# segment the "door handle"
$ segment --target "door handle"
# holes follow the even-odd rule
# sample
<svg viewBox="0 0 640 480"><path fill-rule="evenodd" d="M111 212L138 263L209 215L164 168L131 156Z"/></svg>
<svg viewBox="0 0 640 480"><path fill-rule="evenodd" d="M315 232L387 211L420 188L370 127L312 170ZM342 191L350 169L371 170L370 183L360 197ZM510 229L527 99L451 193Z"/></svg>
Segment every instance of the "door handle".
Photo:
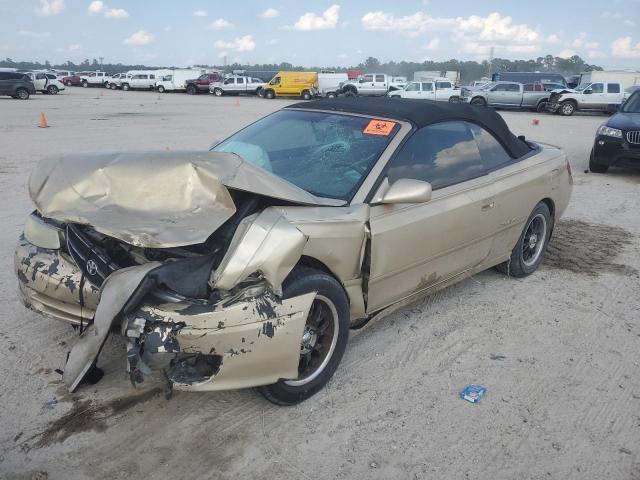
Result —
<svg viewBox="0 0 640 480"><path fill-rule="evenodd" d="M491 201L493 202L491 202L487 204L482 205L481 210L483 211L487 211L495 207L495 202Z"/></svg>

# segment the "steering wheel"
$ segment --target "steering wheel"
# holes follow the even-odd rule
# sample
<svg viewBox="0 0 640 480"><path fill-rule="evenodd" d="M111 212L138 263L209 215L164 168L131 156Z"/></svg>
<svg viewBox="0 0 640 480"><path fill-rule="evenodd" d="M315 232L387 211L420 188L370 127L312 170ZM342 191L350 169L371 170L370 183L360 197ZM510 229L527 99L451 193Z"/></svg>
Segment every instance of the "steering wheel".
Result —
<svg viewBox="0 0 640 480"><path fill-rule="evenodd" d="M312 152L311 157L314 158L320 156L320 160L323 161L324 154L331 153L345 153L350 150L350 146L347 142L343 141L337 141L321 146L317 148Z"/></svg>

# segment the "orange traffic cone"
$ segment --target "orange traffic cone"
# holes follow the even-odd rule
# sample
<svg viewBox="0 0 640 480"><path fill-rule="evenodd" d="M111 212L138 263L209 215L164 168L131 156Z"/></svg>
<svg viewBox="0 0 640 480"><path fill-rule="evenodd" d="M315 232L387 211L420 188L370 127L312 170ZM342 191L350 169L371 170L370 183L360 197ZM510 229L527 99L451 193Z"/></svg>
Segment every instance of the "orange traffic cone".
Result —
<svg viewBox="0 0 640 480"><path fill-rule="evenodd" d="M40 120L39 124L39 128L47 128L48 126L45 114L43 113L45 112L41 112Z"/></svg>
<svg viewBox="0 0 640 480"><path fill-rule="evenodd" d="M238 107L240 106L240 103L238 98L236 98L235 102L235 106Z"/></svg>

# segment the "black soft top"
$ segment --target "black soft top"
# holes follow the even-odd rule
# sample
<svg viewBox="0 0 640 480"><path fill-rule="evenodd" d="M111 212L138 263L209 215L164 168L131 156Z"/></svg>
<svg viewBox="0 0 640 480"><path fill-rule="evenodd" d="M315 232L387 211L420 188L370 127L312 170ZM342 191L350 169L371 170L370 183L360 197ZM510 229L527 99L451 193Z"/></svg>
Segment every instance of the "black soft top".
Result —
<svg viewBox="0 0 640 480"><path fill-rule="evenodd" d="M414 99L393 99L385 97L340 97L333 99L321 99L293 104L285 108L296 109L325 110L348 113L355 113L375 117L381 117L407 121L413 124L418 128L445 121L458 120L473 122L493 133L514 158L520 158L531 151L531 147L524 141L515 136L509 129L502 117L494 111L485 107L465 104L442 102Z"/></svg>

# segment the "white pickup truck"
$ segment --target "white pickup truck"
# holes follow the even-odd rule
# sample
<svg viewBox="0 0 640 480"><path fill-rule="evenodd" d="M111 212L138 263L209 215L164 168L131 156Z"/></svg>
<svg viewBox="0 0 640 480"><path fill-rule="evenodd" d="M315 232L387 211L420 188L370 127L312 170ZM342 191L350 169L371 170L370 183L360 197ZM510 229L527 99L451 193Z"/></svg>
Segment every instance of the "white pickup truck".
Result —
<svg viewBox="0 0 640 480"><path fill-rule="evenodd" d="M156 80L155 74L151 73L136 73L134 74L127 74L126 78L121 78L121 82L120 80L122 90L127 91L131 89L135 89L152 90L155 88Z"/></svg>
<svg viewBox="0 0 640 480"><path fill-rule="evenodd" d="M604 81L599 82L580 84L575 90L567 89L561 89L553 90L550 96L547 106L548 111L566 116L573 115L576 111L583 110L609 112L615 112L623 101L625 97L625 89L621 82L610 82Z"/></svg>
<svg viewBox="0 0 640 480"><path fill-rule="evenodd" d="M461 90L456 88L450 80L446 78L436 78L436 79L413 81L409 83L401 90L394 90L387 95L392 98L408 98L430 100L451 102L455 103L459 102Z"/></svg>
<svg viewBox="0 0 640 480"><path fill-rule="evenodd" d="M111 78L109 74L105 72L96 71L80 77L81 81L81 86L85 88L89 86L100 86L108 88Z"/></svg>
<svg viewBox="0 0 640 480"><path fill-rule="evenodd" d="M212 82L209 86L209 92L214 94L216 96L246 94L258 94L264 85L265 82L260 79L244 76L235 75L226 78L220 82Z"/></svg>
<svg viewBox="0 0 640 480"><path fill-rule="evenodd" d="M401 79L394 79L392 75L374 73L376 74L365 74L361 76L356 80L344 82L337 93L352 96L359 95L366 96L383 96L392 91L404 88L406 82Z"/></svg>

